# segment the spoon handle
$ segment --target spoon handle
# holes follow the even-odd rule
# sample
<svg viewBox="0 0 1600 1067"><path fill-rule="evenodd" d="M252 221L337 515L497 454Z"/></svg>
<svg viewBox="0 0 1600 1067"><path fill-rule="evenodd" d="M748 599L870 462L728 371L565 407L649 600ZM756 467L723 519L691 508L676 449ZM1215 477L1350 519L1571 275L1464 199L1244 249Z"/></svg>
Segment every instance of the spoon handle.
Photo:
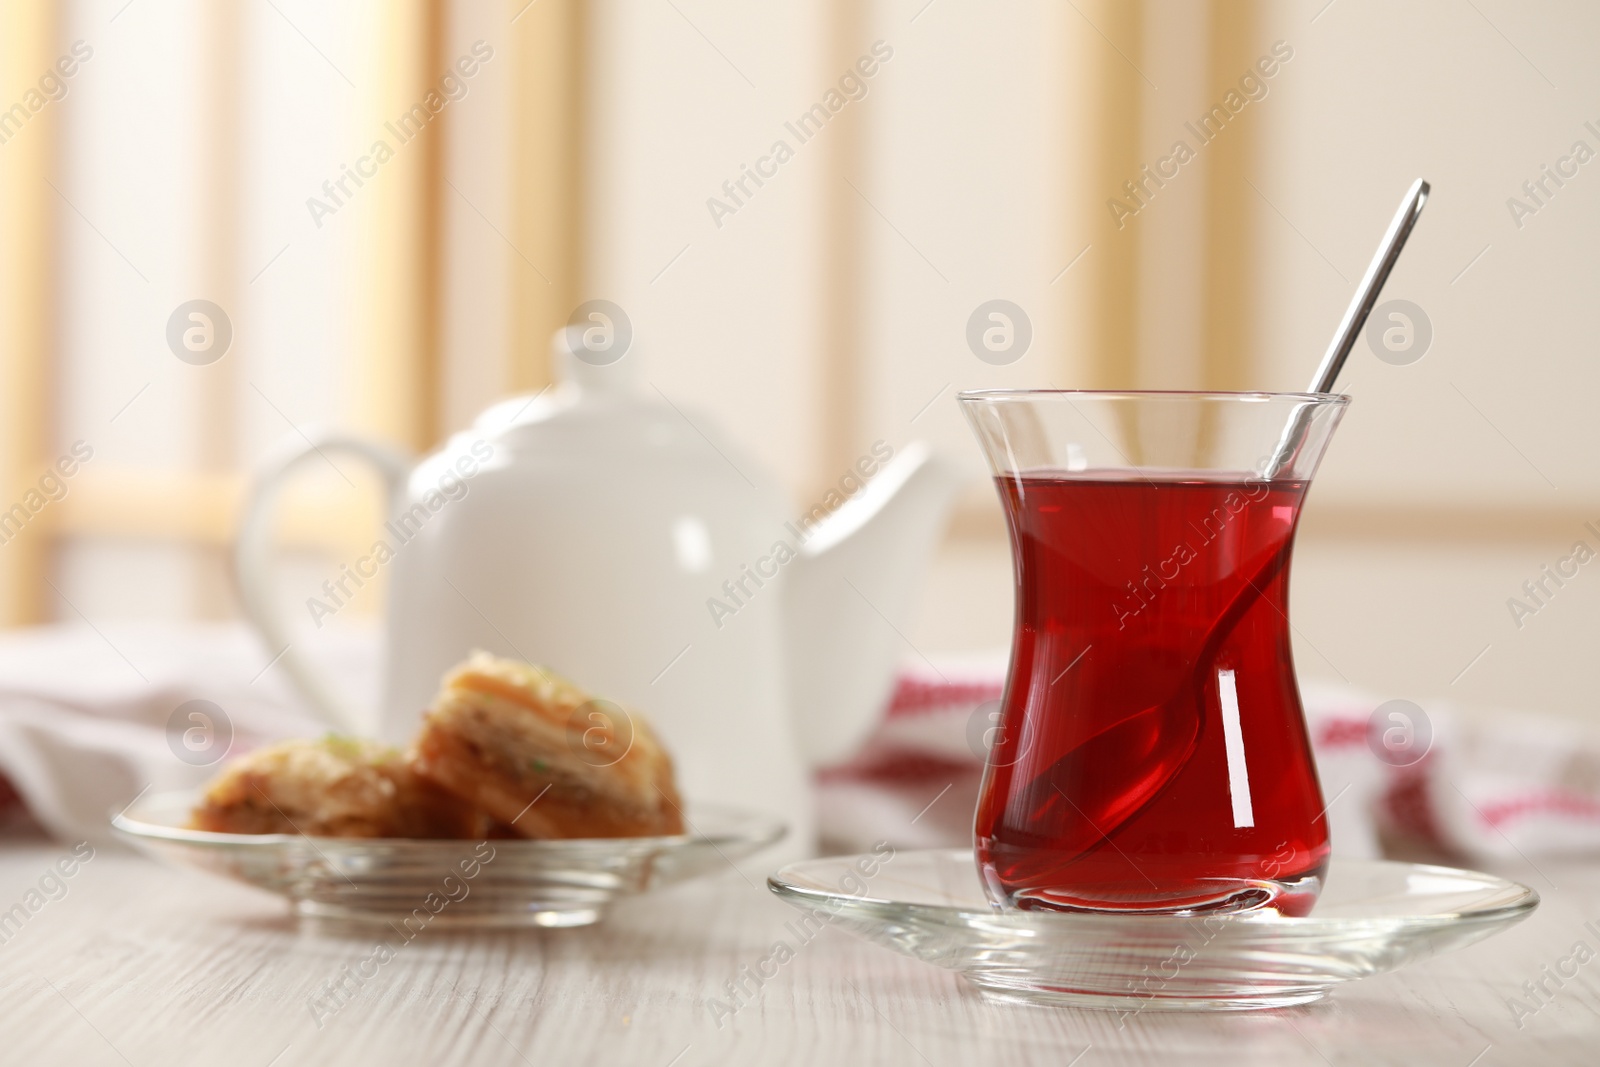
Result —
<svg viewBox="0 0 1600 1067"><path fill-rule="evenodd" d="M1380 245L1346 311L1308 390L1314 393L1332 393L1336 380L1409 236L1419 217L1430 191L1429 182L1419 178L1412 184L1388 228Z"/></svg>

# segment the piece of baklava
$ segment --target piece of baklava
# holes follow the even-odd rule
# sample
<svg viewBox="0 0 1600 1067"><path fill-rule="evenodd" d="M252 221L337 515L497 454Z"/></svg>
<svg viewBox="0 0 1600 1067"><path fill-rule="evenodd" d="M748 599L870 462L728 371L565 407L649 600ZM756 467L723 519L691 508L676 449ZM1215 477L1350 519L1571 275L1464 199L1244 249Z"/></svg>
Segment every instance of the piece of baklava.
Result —
<svg viewBox="0 0 1600 1067"><path fill-rule="evenodd" d="M640 715L596 699L572 683L543 668L478 652L447 676L414 744L413 765L418 773L507 824L520 836L531 838L604 838L680 834L684 827L670 759Z"/></svg>
<svg viewBox="0 0 1600 1067"><path fill-rule="evenodd" d="M372 741L330 735L319 740L286 741L256 750L228 764L209 786L191 817L193 829L244 834L301 833L309 836L359 838L476 838L509 836L504 826L460 797L415 774L402 750Z"/></svg>

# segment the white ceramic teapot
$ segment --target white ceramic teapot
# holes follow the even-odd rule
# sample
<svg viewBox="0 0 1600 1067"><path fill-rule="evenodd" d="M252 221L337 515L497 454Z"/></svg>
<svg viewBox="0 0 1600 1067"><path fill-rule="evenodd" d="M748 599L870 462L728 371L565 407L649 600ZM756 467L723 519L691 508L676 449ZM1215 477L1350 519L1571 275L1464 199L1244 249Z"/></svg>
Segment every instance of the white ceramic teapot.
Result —
<svg viewBox="0 0 1600 1067"><path fill-rule="evenodd" d="M235 550L236 574L246 612L313 708L338 729L370 734L372 719L347 706L300 649L277 606L270 571L272 513L279 488L292 468L323 453L352 453L373 462L388 482L391 506L380 544L325 586L328 610L381 568L389 575L385 695L375 732L398 743L412 735L444 672L476 647L549 666L594 693L645 713L675 757L680 788L692 800L735 804L784 817L799 847L810 847L814 829L807 768L845 756L863 739L888 696L902 639L889 620L906 618L943 528L956 483L954 472L921 444L876 443L817 506L793 515L756 465L695 414L632 382L634 359L598 366L575 358L559 334L556 346L564 381L546 394L500 402L415 467L387 448L347 436L321 433L268 466L256 480Z"/></svg>

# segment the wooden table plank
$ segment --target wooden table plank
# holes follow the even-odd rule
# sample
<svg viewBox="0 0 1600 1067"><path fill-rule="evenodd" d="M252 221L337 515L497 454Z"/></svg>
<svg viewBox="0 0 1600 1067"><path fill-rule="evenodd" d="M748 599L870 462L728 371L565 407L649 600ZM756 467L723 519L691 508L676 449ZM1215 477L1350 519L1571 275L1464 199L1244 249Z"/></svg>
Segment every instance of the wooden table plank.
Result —
<svg viewBox="0 0 1600 1067"><path fill-rule="evenodd" d="M711 1002L728 999L724 984L768 954L794 912L734 872L624 903L600 926L570 930L476 931L429 927L355 989L348 1003L319 1020L308 1001L321 985L374 953L375 931L359 925L296 921L270 896L103 846L74 876L0 947L0 1058L7 1062L255 1067L333 1064L634 1064L682 1067L729 1062L764 1064L1069 1064L1273 1064L1590 1064L1600 1060L1600 942L1583 924L1600 916L1600 869L1549 863L1523 874L1547 899L1530 921L1486 943L1400 972L1346 986L1321 1004L1270 1013L1140 1016L991 1004L949 974L825 928L731 1017L718 1019ZM37 840L0 848L0 912L25 900L68 849ZM1543 978L1553 997L1519 1027L1509 1001L1581 941L1598 954L1559 986Z"/></svg>

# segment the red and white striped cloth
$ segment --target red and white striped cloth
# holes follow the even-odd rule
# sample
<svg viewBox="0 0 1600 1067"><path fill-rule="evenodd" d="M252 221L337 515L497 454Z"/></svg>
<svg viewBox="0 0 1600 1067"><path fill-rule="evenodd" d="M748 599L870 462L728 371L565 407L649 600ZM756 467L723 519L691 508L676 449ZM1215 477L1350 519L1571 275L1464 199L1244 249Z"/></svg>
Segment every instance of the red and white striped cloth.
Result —
<svg viewBox="0 0 1600 1067"><path fill-rule="evenodd" d="M24 812L61 837L105 837L107 811L125 803L143 787L172 788L200 783L215 771L174 760L165 731L174 707L194 697L223 703L240 738L246 742L318 732L277 672L263 671L271 658L241 625L148 624L56 626L0 634L0 831ZM1382 699L1356 692L1305 686L1305 700L1336 853L1375 856L1382 841L1402 841L1464 860L1600 853L1600 728L1519 711L1471 716L1419 699L1433 734L1427 755L1410 767L1390 767L1373 753L1369 720ZM857 850L884 838L902 848L969 844L988 720L973 712L1002 693L1006 657L997 654L906 663L879 726L851 760L818 773L817 791L824 847ZM375 633L331 629L319 654L360 703L376 700L379 651Z"/></svg>
<svg viewBox="0 0 1600 1067"><path fill-rule="evenodd" d="M1431 746L1410 766L1395 766L1379 757L1384 721L1371 721L1387 698L1311 684L1302 690L1336 853L1360 858L1381 855L1383 841L1469 861L1552 855L1600 855L1600 729L1523 712L1466 715L1444 702L1417 701L1431 729ZM854 758L818 774L821 831L826 847L856 851L884 838L905 848L968 845L982 770L982 735L989 722L979 705L1000 699L1004 683L1004 656L905 663L881 724Z"/></svg>

